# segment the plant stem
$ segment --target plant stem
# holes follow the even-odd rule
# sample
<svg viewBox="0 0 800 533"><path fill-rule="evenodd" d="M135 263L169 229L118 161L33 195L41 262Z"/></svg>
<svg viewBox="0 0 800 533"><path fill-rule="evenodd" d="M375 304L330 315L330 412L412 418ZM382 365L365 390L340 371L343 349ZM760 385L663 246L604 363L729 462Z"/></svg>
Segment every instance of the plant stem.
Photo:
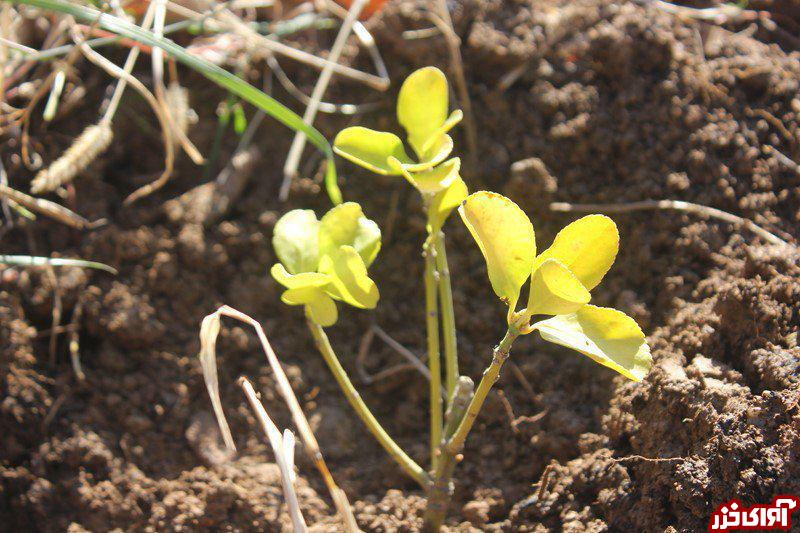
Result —
<svg viewBox="0 0 800 533"><path fill-rule="evenodd" d="M441 371L439 339L440 328L438 318L437 279L434 236L430 234L423 248L423 252L425 263L424 280L426 308L426 321L428 352L428 362L430 374L430 435L431 469L436 470L438 459L439 448L441 444L443 423L443 404L441 396Z"/></svg>
<svg viewBox="0 0 800 533"><path fill-rule="evenodd" d="M451 480L455 467L463 458L462 453L465 441L477 417L490 390L498 378L502 366L507 359L513 342L521 334L516 326L510 325L499 345L495 347L491 363L484 372L481 380L467 408L465 413L453 435L447 442L442 444L440 461L433 474L433 483L428 493L428 502L424 517L424 531L438 532L444 521L453 490Z"/></svg>
<svg viewBox="0 0 800 533"><path fill-rule="evenodd" d="M381 445L409 476L415 480L421 487L426 488L430 485L430 476L412 458L408 456L388 434L374 416L362 399L350 380L335 353L323 328L312 321L307 321L316 345L348 401L367 428Z"/></svg>
<svg viewBox="0 0 800 533"><path fill-rule="evenodd" d="M438 274L438 286L441 309L444 345L445 385L448 401L452 396L455 385L459 375L457 351L457 341L450 273L447 258L444 233L440 230L435 237L434 246L436 257L436 266Z"/></svg>

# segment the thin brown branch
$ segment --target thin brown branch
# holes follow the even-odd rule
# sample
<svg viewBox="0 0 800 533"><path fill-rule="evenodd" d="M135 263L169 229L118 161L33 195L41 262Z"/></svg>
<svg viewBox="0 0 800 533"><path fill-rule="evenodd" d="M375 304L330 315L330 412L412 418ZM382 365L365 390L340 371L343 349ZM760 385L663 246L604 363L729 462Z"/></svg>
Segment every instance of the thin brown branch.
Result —
<svg viewBox="0 0 800 533"><path fill-rule="evenodd" d="M697 214L724 221L747 229L771 244L789 246L789 243L759 226L752 221L712 207L683 201L666 200L649 200L627 203L591 204L575 204L560 202L550 204L550 210L561 212L592 212L615 213L625 213L648 210L674 210Z"/></svg>

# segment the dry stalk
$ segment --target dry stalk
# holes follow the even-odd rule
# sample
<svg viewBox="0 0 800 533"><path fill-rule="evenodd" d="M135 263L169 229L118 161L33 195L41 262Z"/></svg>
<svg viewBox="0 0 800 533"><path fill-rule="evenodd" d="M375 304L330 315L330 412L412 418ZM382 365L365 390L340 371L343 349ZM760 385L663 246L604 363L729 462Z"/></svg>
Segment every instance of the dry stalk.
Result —
<svg viewBox="0 0 800 533"><path fill-rule="evenodd" d="M356 21L353 25L353 32L370 56L375 67L376 74L389 83L390 79L383 59L372 35L360 21ZM357 104L349 103L338 104L330 102L320 101L318 105L319 112L331 114L356 115L379 109L383 104L379 101L361 103ZM307 106L311 103L311 97L300 90L283 69L275 56L271 55L266 58L269 67L278 81L288 93ZM325 5L317 7L326 9L343 20L348 16L348 10L344 8L332 0L325 0L317 3Z"/></svg>
<svg viewBox="0 0 800 533"><path fill-rule="evenodd" d="M169 135L173 140L173 144L181 146L195 164L200 165L204 164L204 158L199 151L189 139L186 134L187 129L179 124L181 109L170 108L167 94L167 90L164 81L164 51L158 47L154 47L151 53L154 91L156 99L162 107L170 126ZM153 24L153 34L162 39L164 35L164 25L166 14L166 0L154 0L151 4L154 8L155 14Z"/></svg>
<svg viewBox="0 0 800 533"><path fill-rule="evenodd" d="M338 62L347 40L351 33L353 26L362 10L366 5L368 0L354 0L331 48L329 56L329 61L322 70L312 93L311 100L304 113L303 120L309 126L313 124L322 98L327 88L333 73L333 65ZM306 142L306 135L299 130L295 135L284 166L284 177L279 192L279 200L284 201L288 198L289 190L292 182L296 177L300 158Z"/></svg>
<svg viewBox="0 0 800 533"><path fill-rule="evenodd" d="M564 212L591 212L624 213L647 210L677 210L706 216L746 228L756 235L762 238L770 244L788 246L789 243L759 226L752 221L712 207L683 201L666 200L649 200L627 203L591 204L573 204L562 202L551 203L549 208L553 211Z"/></svg>
<svg viewBox="0 0 800 533"><path fill-rule="evenodd" d="M287 429L282 434L269 416L250 382L244 377L239 377L239 383L257 418L261 424L263 430L269 441L274 453L276 462L280 470L282 487L293 525L294 533L304 533L308 530L300 508L294 485L296 478L294 471L294 455L295 441L293 433Z"/></svg>
<svg viewBox="0 0 800 533"><path fill-rule="evenodd" d="M89 229L94 229L106 224L106 220L102 219L91 222L70 210L60 205L48 200L33 197L4 185L0 184L0 196L11 201L16 203L29 210L46 216L71 227L82 230Z"/></svg>
<svg viewBox="0 0 800 533"><path fill-rule="evenodd" d="M201 347L199 355L207 388L218 423L226 445L231 451L236 449L222 406L220 397L216 361L216 342L221 326L221 317L226 316L240 321L254 328L276 379L278 390L290 410L293 420L303 442L316 467L320 473L330 493L344 526L344 530L349 533L359 531L346 496L336 484L328 468L313 432L278 359L270 344L262 327L255 319L228 306L222 306L215 312L205 317L201 323L200 337Z"/></svg>
<svg viewBox="0 0 800 533"><path fill-rule="evenodd" d="M431 21L438 27L444 36L447 43L450 56L450 66L455 78L460 106L463 110L467 145L472 168L477 163L478 143L473 111L463 66L461 51L461 40L456 33L446 0L437 0L436 7L438 12L430 17Z"/></svg>

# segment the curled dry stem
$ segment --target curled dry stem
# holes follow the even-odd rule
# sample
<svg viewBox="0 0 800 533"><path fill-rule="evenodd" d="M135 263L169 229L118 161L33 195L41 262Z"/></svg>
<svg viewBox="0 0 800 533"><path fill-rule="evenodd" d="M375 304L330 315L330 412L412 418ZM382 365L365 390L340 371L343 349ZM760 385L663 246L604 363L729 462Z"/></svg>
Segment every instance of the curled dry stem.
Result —
<svg viewBox="0 0 800 533"><path fill-rule="evenodd" d="M232 450L236 450L222 407L219 392L216 359L216 342L221 326L221 317L226 316L240 321L254 328L276 379L278 390L290 410L293 420L307 451L328 488L343 524L344 529L349 533L358 531L354 517L345 493L337 486L325 461L317 441L282 367L262 327L255 319L228 306L222 306L215 312L205 317L202 323L200 333L201 349L199 355L207 388L218 423L226 444Z"/></svg>

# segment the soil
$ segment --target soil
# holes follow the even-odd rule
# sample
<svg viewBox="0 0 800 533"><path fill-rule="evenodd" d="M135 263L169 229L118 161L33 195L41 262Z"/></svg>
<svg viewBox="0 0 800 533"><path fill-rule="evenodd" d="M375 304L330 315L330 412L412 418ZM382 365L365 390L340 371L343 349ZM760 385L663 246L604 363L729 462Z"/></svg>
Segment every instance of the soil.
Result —
<svg viewBox="0 0 800 533"><path fill-rule="evenodd" d="M262 321L310 418L334 476L351 499L360 527L368 531L414 531L420 527L424 496L389 460L352 415L304 328L300 310L281 305L278 289L265 272L275 261L269 238L279 215L294 207L328 208L317 177L298 181L287 204L275 200L290 134L270 121L259 132L260 162L245 193L222 219L205 225L170 201L200 184L202 172L183 158L169 186L130 208L121 200L160 169L158 138L137 126L136 114L155 124L143 103L126 97L111 150L75 183L75 207L87 218L109 218L108 226L83 234L44 220L12 230L4 238L4 253L57 254L103 261L119 268L119 276L67 268L55 271L5 269L0 278L0 529L23 531L267 531L289 529L276 467L235 382L240 374L252 378L280 427L290 425L253 332L226 321L219 343L221 395L238 445L238 457L227 461L220 449L197 357L199 320L225 303ZM767 245L745 228L672 210L614 214L622 236L620 258L593 296L594 303L616 307L635 317L648 335L655 366L642 384L631 383L578 355L530 336L522 338L469 439L448 521L453 531L704 531L713 508L734 496L745 504L766 503L776 494L800 494L800 346L800 253L795 246ZM541 248L575 215L550 212L548 202L621 202L668 198L704 204L746 217L792 243L800 233L800 171L776 154L800 158L800 53L763 24L710 25L674 17L652 6L605 1L470 0L453 5L481 149L464 174L472 191L487 187L512 197L532 216ZM415 195L399 179L377 178L339 161L343 190L388 232L373 271L383 297L375 313L343 309L330 337L352 376L361 336L373 320L414 352L424 352L423 306L419 254L424 224ZM461 223L454 219L447 226L462 372L478 377L502 331L502 309L491 293L480 255ZM427 384L420 375L408 371L371 385L355 382L388 431L420 462L425 461ZM370 24L396 86L414 69L431 63L447 69L449 55L442 39L403 40L402 31L430 26L419 2L391 2ZM315 531L336 530L334 511L323 484L302 451L298 455L300 500L306 518ZM80 355L87 381L75 381L64 335L50 361L48 335L57 293L66 325L81 300ZM31 135L48 162L94 117L96 105L88 99L70 118L47 129L35 122ZM223 96L204 80L184 74L203 127L192 128L192 139L207 154L215 129L214 106ZM12 184L26 190L31 174L11 156L19 149L8 142L1 152ZM400 362L399 356L376 342L366 365L371 373ZM758 8L782 13L783 25L800 24L797 2L761 2ZM375 95L345 82L335 83L332 99L367 100ZM84 65L80 73L99 100L108 79ZM317 124L329 139L353 119L325 115ZM397 129L390 111L357 119L372 128ZM312 86L315 74L285 62L305 90ZM222 144L222 160L236 145L233 137ZM465 146L462 126L455 141Z"/></svg>

